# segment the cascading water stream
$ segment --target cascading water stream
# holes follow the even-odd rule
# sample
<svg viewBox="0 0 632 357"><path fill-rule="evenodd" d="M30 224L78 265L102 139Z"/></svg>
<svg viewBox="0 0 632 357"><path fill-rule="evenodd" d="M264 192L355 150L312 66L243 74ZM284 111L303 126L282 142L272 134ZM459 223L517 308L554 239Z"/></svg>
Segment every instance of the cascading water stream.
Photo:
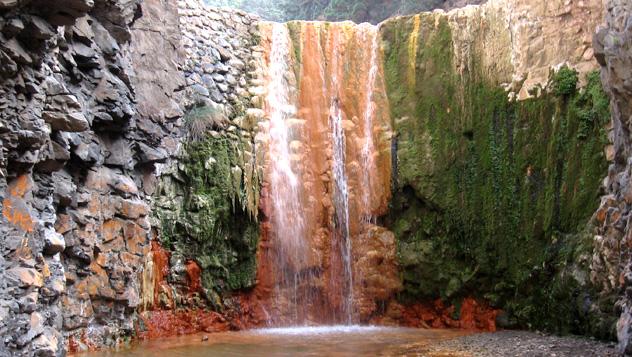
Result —
<svg viewBox="0 0 632 357"><path fill-rule="evenodd" d="M334 199L336 230L335 234L340 235L334 240L337 244L336 251L341 255L341 259L343 271L342 281L339 285L341 290L342 304L342 312L344 320L348 325L352 322L353 300L353 278L351 258L351 244L349 226L349 196L347 176L345 170L346 147L344 130L342 126L342 115L339 101L336 97L332 102L330 110L330 123L332 131L333 145L333 154Z"/></svg>
<svg viewBox="0 0 632 357"><path fill-rule="evenodd" d="M375 164L373 156L375 149L373 138L373 121L376 109L373 94L379 69L378 64L378 32L377 27L370 25L366 25L366 29L363 36L368 37L364 40L371 43L370 52L370 58L368 76L366 83L366 87L365 106L363 114L364 126L364 141L361 153L362 165L362 178L363 182L362 189L362 200L364 211L360 220L371 223L374 220L371 212L371 202L372 182L371 178L375 173Z"/></svg>
<svg viewBox="0 0 632 357"><path fill-rule="evenodd" d="M351 324L353 320L353 307L354 299L353 288L352 251L349 221L349 188L346 170L346 139L343 124L343 116L339 96L341 84L338 75L340 68L339 32L333 32L333 57L331 61L331 92L333 96L329 112L329 118L333 148L333 164L332 171L334 183L333 199L335 211L334 252L340 255L342 275L334 278L343 280L332 285L339 287L343 322Z"/></svg>
<svg viewBox="0 0 632 357"><path fill-rule="evenodd" d="M384 99L380 92L382 88L378 28L371 25L300 23L295 28L282 24L267 23L263 28L267 64L264 110L268 120L261 134L268 150L262 204L264 216L258 273L259 283L256 295L264 305L261 314L270 326L309 325L317 323L351 324L368 320L377 306L373 298L377 291L382 299L397 288L396 266L389 260L383 265L371 264L369 253L384 252L385 257L393 249L386 231L374 223L374 218L384 213L389 193L390 170L385 166L390 155L384 148L386 135L377 135L391 123L383 113ZM378 275L387 279L374 279Z"/></svg>
<svg viewBox="0 0 632 357"><path fill-rule="evenodd" d="M292 152L290 146L291 137L288 122L296 113L296 106L290 102L290 92L287 76L290 72L288 61L290 57L290 44L289 35L286 25L273 23L269 70L269 78L266 101L266 108L269 118L269 152L271 165L270 176L270 192L273 209L272 220L274 227L274 234L273 238L277 251L273 259L277 272L276 297L289 300L293 310L293 323L298 323L298 310L300 306L298 292L301 276L300 269L304 266L307 259L307 250L304 242L305 228L300 179L292 164Z"/></svg>

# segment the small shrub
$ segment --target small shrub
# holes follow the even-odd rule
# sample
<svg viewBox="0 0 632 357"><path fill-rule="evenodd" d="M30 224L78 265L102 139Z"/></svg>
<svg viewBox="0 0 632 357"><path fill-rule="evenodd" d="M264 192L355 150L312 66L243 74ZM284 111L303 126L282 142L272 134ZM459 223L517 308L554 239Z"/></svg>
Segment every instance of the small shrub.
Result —
<svg viewBox="0 0 632 357"><path fill-rule="evenodd" d="M553 80L553 93L557 96L569 96L575 93L577 89L578 77L578 73L574 69L564 66L554 75Z"/></svg>

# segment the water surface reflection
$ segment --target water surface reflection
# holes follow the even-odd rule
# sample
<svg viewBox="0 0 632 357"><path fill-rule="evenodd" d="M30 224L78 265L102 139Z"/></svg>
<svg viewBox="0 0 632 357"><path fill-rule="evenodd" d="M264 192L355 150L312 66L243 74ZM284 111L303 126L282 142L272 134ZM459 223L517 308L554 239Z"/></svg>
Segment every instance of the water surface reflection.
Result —
<svg viewBox="0 0 632 357"><path fill-rule="evenodd" d="M80 355L87 357L127 356L132 357L199 357L216 356L220 357L245 356L269 356L273 357L298 356L410 356L447 357L464 356L460 354L447 352L432 352L432 347L436 342L464 335L463 331L445 330L432 330L401 328L346 326L332 326L330 327L306 327L269 329L187 336L140 343L131 348L114 352L102 352ZM202 341L204 336L208 337L208 341Z"/></svg>

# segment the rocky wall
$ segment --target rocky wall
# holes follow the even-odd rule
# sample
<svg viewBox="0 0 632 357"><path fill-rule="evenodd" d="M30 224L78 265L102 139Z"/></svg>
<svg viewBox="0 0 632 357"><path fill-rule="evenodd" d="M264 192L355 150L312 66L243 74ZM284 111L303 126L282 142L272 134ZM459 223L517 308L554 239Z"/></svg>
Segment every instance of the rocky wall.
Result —
<svg viewBox="0 0 632 357"><path fill-rule="evenodd" d="M135 71L130 52L130 26L141 13L137 1L3 1L0 5L2 34L0 39L2 72L2 129L0 134L2 145L2 177L1 268L3 272L0 293L0 333L3 337L0 349L1 355L63 355L68 343L110 345L132 331L132 316L140 301L137 276L141 269L142 256L147 252L149 234L148 211L143 173L152 172L154 163L166 160L168 156L160 141L171 131L158 122L156 132L150 133L142 129L151 121L138 115L134 82Z"/></svg>
<svg viewBox="0 0 632 357"><path fill-rule="evenodd" d="M491 1L481 6L392 19L381 24L387 88L393 121L396 170L394 194L387 226L394 232L399 244L399 262L405 288L400 300L408 303L439 298L458 304L470 294L506 311L497 320L502 327L531 327L565 333L591 334L610 339L614 334L612 295L602 294L589 280L592 250L590 218L596 208L607 163L608 102L597 74L589 37L602 18L599 2L547 2L543 8L524 1ZM566 24L564 32L557 31L559 24Z"/></svg>
<svg viewBox="0 0 632 357"><path fill-rule="evenodd" d="M347 145L349 180L362 189L358 152L363 139L362 108L379 101L380 122L373 128L379 169L372 179L377 192L364 207L358 199L364 192L352 192L351 214L371 217L394 233L399 255L376 256L376 250L393 251L395 242L390 231L360 219L350 227L357 240L371 240L354 248L356 269L366 274L356 281L362 294L361 319L415 325L491 328L496 312L467 297L473 295L507 311L496 320L502 324L610 337L615 331L611 322L620 313L618 331L622 350L628 349L631 304L626 296L630 272L627 242L629 159L629 17L632 10L626 0L608 0L606 26L597 33L594 49L611 102L613 124L608 127L604 93L595 75L590 36L603 13L600 1L562 1L492 0L485 5L391 19L379 28L380 87L372 97L360 90L365 80L369 28L348 24L289 24L302 115L310 120L297 134L316 133L322 140L293 143L320 163L313 170L311 201L321 200L316 228L334 226L332 203L322 198L332 190L330 143L326 140L330 89L310 86L335 58L358 64L358 71L345 74L340 95L347 118L343 128L353 142ZM265 147L266 52L260 41L257 19L240 11L208 9L197 0L62 0L0 0L0 271L0 355L62 355L66 351L111 346L137 336L157 337L182 332L226 330L265 322L256 286L266 287L267 269L256 270L256 252L269 248L259 211L266 212ZM400 301L413 303L411 309L388 301L400 287L393 274L399 264L404 286ZM602 184L607 193L592 220ZM349 42L340 54L331 46ZM585 222L598 226L596 237ZM321 151L329 156L316 160Z"/></svg>
<svg viewBox="0 0 632 357"><path fill-rule="evenodd" d="M201 183L221 177L234 192L204 192L206 198L222 203L222 215L203 218L226 219L233 212L229 202L243 204L246 219L256 220L258 185L253 145L257 113L246 116L251 50L256 33L251 25L253 19L242 12L207 10L196 1L66 1L49 3L41 1L4 1L0 3L0 58L2 81L0 136L0 190L2 206L0 263L5 274L0 282L0 355L62 355L65 351L99 348L124 342L144 327L136 325L136 312L160 305L145 296L154 291L153 256L158 244L150 244L170 222L159 219L168 216L149 213L191 209L191 205L177 206L188 193L189 178ZM223 154L228 173L221 171L209 176L199 170L191 172L187 165L188 154L199 147L183 146L182 139L196 136L210 149L194 159L211 166L215 156ZM204 119L207 112L222 113L209 136L191 117ZM255 235L250 250L244 250L251 266L240 284L253 284ZM174 278L164 276L165 283L177 286L180 266L174 258ZM203 287L222 285L207 276L202 271ZM203 253L197 256L203 269L216 263L211 258L203 260ZM196 263L186 262L187 271L201 275ZM184 245L188 260L197 248ZM231 262L234 251L224 250L224 258ZM177 187L173 197L167 187ZM183 160L180 167L171 159ZM193 236L203 242L207 237Z"/></svg>
<svg viewBox="0 0 632 357"><path fill-rule="evenodd" d="M630 285L632 281L632 264L630 254L631 238L630 209L632 201L630 181L631 166L630 155L631 142L630 135L632 112L632 90L630 72L632 65L632 4L628 1L611 0L606 2L606 21L595 34L594 43L595 56L601 66L601 76L605 89L609 96L612 116L611 129L609 136L611 145L608 149L610 163L604 183L606 190L594 218L597 229L593 238L594 249L592 261L590 279L603 293L617 297L614 307L616 315L620 316L616 326L620 352L632 355L632 347L630 331L632 320L630 293Z"/></svg>
<svg viewBox="0 0 632 357"><path fill-rule="evenodd" d="M211 309L225 313L240 306L231 299L231 293L253 287L255 283L256 267L255 258L259 235L258 212L261 168L258 162L262 154L258 149L255 140L261 115L260 98L253 86L263 54L258 44L257 19L240 11L210 8L197 1L178 1L179 27L182 32L180 47L184 56L178 67L186 80L180 91L180 107L185 111L182 134L185 139L177 153L178 161L160 168L162 177L154 195L154 224L157 229L156 244L145 262L145 274L143 278L143 317L150 326L155 317L177 308L193 309ZM162 262L160 257L166 254L167 261Z"/></svg>

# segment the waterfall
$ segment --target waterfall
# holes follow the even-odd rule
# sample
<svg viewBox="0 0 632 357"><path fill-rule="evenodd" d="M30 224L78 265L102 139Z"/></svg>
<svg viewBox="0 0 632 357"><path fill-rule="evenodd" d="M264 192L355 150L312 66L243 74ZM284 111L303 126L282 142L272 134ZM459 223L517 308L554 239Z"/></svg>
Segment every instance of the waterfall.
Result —
<svg viewBox="0 0 632 357"><path fill-rule="evenodd" d="M366 43L371 43L370 50L370 54L369 69L366 84L365 106L363 114L364 126L364 142L361 153L363 174L362 197L362 201L365 211L361 220L370 223L373 219L371 209L371 202L372 182L371 177L375 174L375 164L373 156L375 149L373 138L373 119L376 111L373 95L379 68L378 65L378 31L376 26L367 25L366 29L363 33L365 37L371 37L365 39Z"/></svg>
<svg viewBox="0 0 632 357"><path fill-rule="evenodd" d="M332 97L329 112L329 123L331 130L331 136L333 148L333 157L332 172L334 183L333 199L335 211L333 246L333 252L338 255L340 262L341 274L332 274L333 278L339 280L332 284L337 288L341 303L342 321L350 325L353 319L353 305L354 301L353 290L352 252L349 222L349 188L346 170L346 139L343 124L343 117L340 100L341 85L339 76L342 72L339 31L332 32L333 47L330 72L330 89L329 93Z"/></svg>
<svg viewBox="0 0 632 357"><path fill-rule="evenodd" d="M342 126L342 115L338 98L333 98L330 110L330 124L332 132L333 146L333 167L334 189L335 224L334 241L335 247L334 252L340 254L342 269L342 276L335 276L338 279L342 278L342 281L334 285L339 287L342 301L342 312L344 321L349 324L352 322L353 300L353 287L352 258L351 243L349 225L349 199L348 182L345 167L346 147L344 130Z"/></svg>
<svg viewBox="0 0 632 357"><path fill-rule="evenodd" d="M348 324L368 320L377 307L373 297L374 292L395 291L397 276L396 264L388 263L387 279L374 279L384 274L384 265L371 264L375 251L389 257L395 247L375 238L389 236L373 220L386 212L390 191L390 138L387 134L390 121L385 109L388 104L380 93L384 86L381 75L378 27L366 24L358 25L347 23L326 24L305 22L293 28L280 24L266 23L262 29L266 63L264 88L253 93L265 92L264 111L267 119L261 133L267 146L262 203L263 218L258 271L257 298L265 304L260 315L271 326L341 323Z"/></svg>
<svg viewBox="0 0 632 357"><path fill-rule="evenodd" d="M304 244L305 232L304 214L302 200L302 188L299 174L293 167L292 163L291 134L288 122L296 113L296 106L290 102L290 89L287 77L290 73L289 61L291 48L288 30L284 24L273 24L269 69L269 77L266 100L266 110L269 117L269 155L271 168L270 173L270 193L272 206L272 222L274 226L274 234L272 238L277 250L272 258L277 274L276 297L287 301L293 310L292 323L299 322L299 309L303 304L299 303L298 289L301 282L301 268L306 265L307 255L307 249Z"/></svg>

